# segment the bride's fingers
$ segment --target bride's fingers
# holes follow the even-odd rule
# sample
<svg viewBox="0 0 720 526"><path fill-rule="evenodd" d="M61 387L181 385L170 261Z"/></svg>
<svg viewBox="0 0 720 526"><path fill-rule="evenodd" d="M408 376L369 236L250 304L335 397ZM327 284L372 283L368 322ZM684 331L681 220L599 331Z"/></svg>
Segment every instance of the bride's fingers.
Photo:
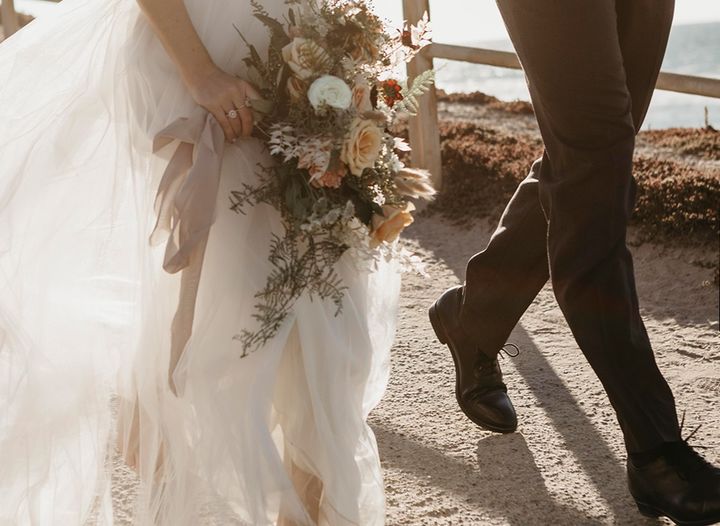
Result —
<svg viewBox="0 0 720 526"><path fill-rule="evenodd" d="M227 141L231 142L235 141L236 137L235 131L230 123L225 111L221 108L216 108L210 111L218 122L222 128L224 132Z"/></svg>
<svg viewBox="0 0 720 526"><path fill-rule="evenodd" d="M250 108L250 99L258 93L249 83L240 79L236 85L236 89L233 100L235 106L238 110L239 116L242 123L242 135L245 137L249 137L252 133L253 127L254 125L252 112Z"/></svg>
<svg viewBox="0 0 720 526"><path fill-rule="evenodd" d="M235 100L235 108L240 108L238 111L238 116L242 126L242 136L249 137L252 133L254 125L254 121L253 114L248 104L248 101L245 97L241 100Z"/></svg>
<svg viewBox="0 0 720 526"><path fill-rule="evenodd" d="M243 134L243 123L241 117L241 112L236 109L236 105L232 104L228 108L225 113L227 119L233 131L234 138L240 138Z"/></svg>
<svg viewBox="0 0 720 526"><path fill-rule="evenodd" d="M245 108L240 112L240 116L242 121L243 129L243 136L247 137L251 136L253 131L254 125L254 117L252 112L249 108Z"/></svg>

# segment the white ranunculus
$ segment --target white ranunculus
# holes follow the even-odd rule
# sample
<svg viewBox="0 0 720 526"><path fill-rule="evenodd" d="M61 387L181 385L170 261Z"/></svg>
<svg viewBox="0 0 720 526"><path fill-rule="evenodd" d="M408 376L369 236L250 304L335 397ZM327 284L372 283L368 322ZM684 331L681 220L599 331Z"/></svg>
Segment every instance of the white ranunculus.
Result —
<svg viewBox="0 0 720 526"><path fill-rule="evenodd" d="M324 105L334 108L342 110L348 109L352 103L353 95L352 91L345 81L337 77L329 75L325 75L313 82L308 91L308 98L313 107L317 110Z"/></svg>

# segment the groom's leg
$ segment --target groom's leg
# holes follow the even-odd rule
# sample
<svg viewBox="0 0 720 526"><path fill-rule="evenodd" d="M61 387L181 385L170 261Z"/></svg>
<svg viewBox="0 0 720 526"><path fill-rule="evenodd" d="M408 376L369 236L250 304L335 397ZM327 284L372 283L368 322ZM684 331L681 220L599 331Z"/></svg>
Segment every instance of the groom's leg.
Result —
<svg viewBox="0 0 720 526"><path fill-rule="evenodd" d="M460 319L464 331L476 341L484 352L490 355L496 354L506 342L511 332L525 311L549 279L547 252L547 222L541 207L538 189L542 171L549 168L549 161L544 156L533 164L529 175L519 186L506 208L498 226L485 250L471 258L467 265Z"/></svg>
<svg viewBox="0 0 720 526"><path fill-rule="evenodd" d="M615 0L556 0L550 3L533 0L498 0L499 5L527 75L547 153L538 188L548 223L548 252L554 290L562 310L580 346L602 382L617 413L630 452L647 450L680 438L672 393L658 369L638 308L631 256L626 246L626 226L634 205L635 183L632 176L635 124L644 115L664 52L672 14L672 0L625 0L617 10ZM538 250L534 246L514 248L516 254L525 249Z"/></svg>

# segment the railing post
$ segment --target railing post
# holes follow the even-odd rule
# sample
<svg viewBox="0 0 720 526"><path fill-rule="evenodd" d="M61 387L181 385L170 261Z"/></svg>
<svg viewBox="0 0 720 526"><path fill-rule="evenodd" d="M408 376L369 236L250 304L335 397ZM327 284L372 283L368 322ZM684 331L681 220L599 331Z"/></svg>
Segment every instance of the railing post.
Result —
<svg viewBox="0 0 720 526"><path fill-rule="evenodd" d="M412 163L415 167L427 169L432 173L434 185L439 189L442 183L442 165L436 90L434 86L421 99L420 109L417 116L410 118L409 127L410 143L412 147ZM404 16L405 20L412 24L417 23L426 13L430 14L429 0L403 0ZM407 72L410 81L422 73L433 68L433 59L429 53L421 53L408 65Z"/></svg>
<svg viewBox="0 0 720 526"><path fill-rule="evenodd" d="M0 5L2 16L2 21L4 37L7 38L17 31L19 28L18 18L14 6L14 0L3 0Z"/></svg>

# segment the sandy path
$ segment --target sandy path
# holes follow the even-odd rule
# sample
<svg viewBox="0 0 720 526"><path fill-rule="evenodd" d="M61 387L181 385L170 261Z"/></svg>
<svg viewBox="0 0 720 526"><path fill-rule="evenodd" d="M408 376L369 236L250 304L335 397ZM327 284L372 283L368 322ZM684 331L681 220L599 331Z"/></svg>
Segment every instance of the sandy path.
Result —
<svg viewBox="0 0 720 526"><path fill-rule="evenodd" d="M426 260L432 280L408 275L404 283L399 334L393 357L393 373L388 394L370 419L376 432L386 473L389 525L412 525L653 524L639 516L626 492L624 477L624 452L616 423L600 385L577 347L548 288L542 291L511 337L523 350L520 357L502 362L521 423L518 433L503 437L478 429L460 413L453 396L454 375L449 352L437 342L426 320L426 308L435 296L462 280L466 259L485 244L492 230L487 223L463 231L436 218L421 218L408 232L409 242ZM634 248L642 310L661 366L675 391L679 409L687 411L688 427L703 423L694 443L711 446L708 457L720 462L720 337L718 331L718 289L704 281L712 279L711 272L687 262L696 259L708 259L707 250L675 250L647 244Z"/></svg>

